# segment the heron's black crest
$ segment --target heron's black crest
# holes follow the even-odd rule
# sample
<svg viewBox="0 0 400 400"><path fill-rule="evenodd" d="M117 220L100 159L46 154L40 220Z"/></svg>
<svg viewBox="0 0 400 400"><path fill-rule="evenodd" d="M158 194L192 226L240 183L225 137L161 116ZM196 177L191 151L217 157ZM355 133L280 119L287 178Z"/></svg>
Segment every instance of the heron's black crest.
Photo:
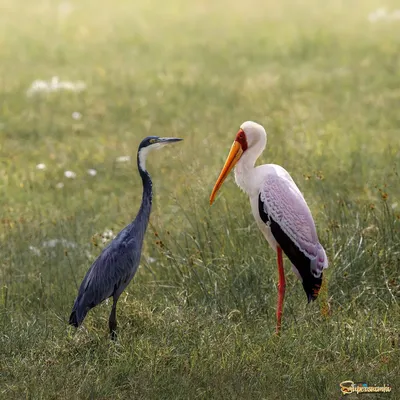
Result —
<svg viewBox="0 0 400 400"><path fill-rule="evenodd" d="M156 136L149 136L145 138L141 141L141 142L138 149L140 151L141 149L156 143L159 142L160 138Z"/></svg>
<svg viewBox="0 0 400 400"><path fill-rule="evenodd" d="M172 137L165 137L151 136L147 136L149 137L144 138L140 144L138 150L139 151L147 147L158 143L161 144L167 144L177 142L183 140L183 139Z"/></svg>

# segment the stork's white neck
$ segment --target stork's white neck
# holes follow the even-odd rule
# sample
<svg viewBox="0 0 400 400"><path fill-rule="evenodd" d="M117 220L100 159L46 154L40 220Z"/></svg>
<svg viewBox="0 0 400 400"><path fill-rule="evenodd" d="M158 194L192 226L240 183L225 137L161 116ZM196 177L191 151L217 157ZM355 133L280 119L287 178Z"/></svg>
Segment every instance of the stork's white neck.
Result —
<svg viewBox="0 0 400 400"><path fill-rule="evenodd" d="M257 184L257 175L255 172L255 164L257 160L262 153L265 148L266 144L266 140L264 140L247 149L243 154L237 164L235 168L235 180L237 185L245 192L250 196L254 194L256 195L259 188Z"/></svg>

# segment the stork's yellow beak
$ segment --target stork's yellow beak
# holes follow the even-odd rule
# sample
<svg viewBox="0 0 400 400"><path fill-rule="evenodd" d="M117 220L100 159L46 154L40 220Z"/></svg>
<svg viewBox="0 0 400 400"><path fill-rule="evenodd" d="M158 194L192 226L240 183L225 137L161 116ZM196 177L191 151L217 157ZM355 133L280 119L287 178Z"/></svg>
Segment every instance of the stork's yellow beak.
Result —
<svg viewBox="0 0 400 400"><path fill-rule="evenodd" d="M242 147L238 141L234 141L231 148L228 156L226 160L223 168L216 182L211 194L210 199L210 204L211 206L218 191L222 185L229 173L239 160L243 153Z"/></svg>

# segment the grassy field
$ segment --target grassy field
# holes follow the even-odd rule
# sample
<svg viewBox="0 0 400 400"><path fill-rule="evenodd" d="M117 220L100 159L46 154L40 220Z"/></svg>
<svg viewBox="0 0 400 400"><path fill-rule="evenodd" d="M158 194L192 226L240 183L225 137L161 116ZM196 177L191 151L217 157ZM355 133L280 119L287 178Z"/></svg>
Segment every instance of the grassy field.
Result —
<svg viewBox="0 0 400 400"><path fill-rule="evenodd" d="M392 394L365 395L365 399L394 399L400 397L400 280L400 19L383 18L370 22L368 14L383 5L378 1L194 1L106 1L82 0L78 2L0 0L0 398L9 399L340 399L339 383L345 380L364 381L372 385L392 384ZM260 162L281 164L290 172L307 199L330 261L324 290L316 302L307 306L306 296L286 260L287 292L281 337L274 336L277 274L275 257L255 225L247 198L229 178L212 208L207 200L240 123L252 119L266 126L269 145ZM82 328L76 332L66 324L80 281L103 245L100 234L111 228L115 234L135 216L141 199L141 183L136 167L136 151L141 138L150 135L183 137L185 141L150 156L147 165L154 181L155 197L140 269L118 304L119 341L109 342L107 322L111 304L103 304L90 312ZM59 76L59 81L82 82L87 86L82 91L28 92L35 79L48 81ZM384 4L391 13L398 2L387 0ZM77 176L68 179L64 171L72 171ZM130 155L131 161L117 160ZM94 177L86 170L97 170Z"/></svg>

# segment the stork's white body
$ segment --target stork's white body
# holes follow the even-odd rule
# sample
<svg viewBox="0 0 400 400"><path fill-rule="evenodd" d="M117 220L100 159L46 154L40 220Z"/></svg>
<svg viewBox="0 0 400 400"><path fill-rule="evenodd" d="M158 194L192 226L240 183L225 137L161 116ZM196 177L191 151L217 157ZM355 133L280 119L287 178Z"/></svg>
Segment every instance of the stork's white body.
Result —
<svg viewBox="0 0 400 400"><path fill-rule="evenodd" d="M261 220L258 207L258 197L262 186L266 176L271 173L270 169L284 173L290 177L288 173L280 166L272 164L268 165L268 164L257 167L248 168L240 159L235 169L235 179L236 183L242 190L248 194L253 215L259 228L270 245L276 252L277 243L272 234L270 227Z"/></svg>
<svg viewBox="0 0 400 400"><path fill-rule="evenodd" d="M304 197L290 175L283 167L273 164L267 164L255 167L255 162L266 147L267 137L263 127L252 122L245 122L241 127L247 134L253 142L240 158L235 167L235 180L237 185L248 194L253 215L259 228L271 247L276 251L278 244L271 231L270 226L261 219L259 209L259 198L260 194L268 211L273 214L275 219L297 247L311 260L311 269L314 276L320 276L324 268L328 268L328 261L325 251L319 242L313 218ZM292 269L300 280L302 279L296 267L292 264Z"/></svg>

